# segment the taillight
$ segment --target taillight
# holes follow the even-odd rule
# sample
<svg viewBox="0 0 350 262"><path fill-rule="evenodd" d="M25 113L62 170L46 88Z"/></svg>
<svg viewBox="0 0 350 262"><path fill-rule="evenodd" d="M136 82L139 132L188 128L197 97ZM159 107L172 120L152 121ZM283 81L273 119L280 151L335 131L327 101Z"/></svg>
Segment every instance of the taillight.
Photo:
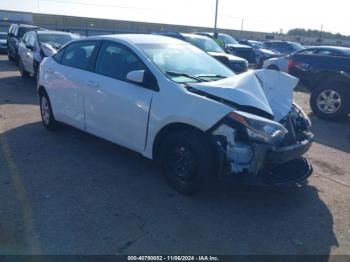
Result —
<svg viewBox="0 0 350 262"><path fill-rule="evenodd" d="M288 64L288 70L289 74L291 70L294 66L294 62L291 57L290 59L289 57Z"/></svg>

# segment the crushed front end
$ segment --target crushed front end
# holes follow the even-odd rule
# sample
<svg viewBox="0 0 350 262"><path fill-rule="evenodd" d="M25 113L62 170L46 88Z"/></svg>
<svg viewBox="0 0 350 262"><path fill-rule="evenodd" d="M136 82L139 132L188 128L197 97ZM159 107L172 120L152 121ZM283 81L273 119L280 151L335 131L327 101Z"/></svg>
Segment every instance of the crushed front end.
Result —
<svg viewBox="0 0 350 262"><path fill-rule="evenodd" d="M312 172L312 167L308 160L302 157L311 147L313 139L313 135L310 131L311 123L309 119L303 111L295 104L293 104L289 113L282 119L278 123L272 120L258 115L240 111L233 111L218 123L211 131L221 159L221 173L223 177L231 177L243 182L257 184L280 185L296 184L305 182Z"/></svg>

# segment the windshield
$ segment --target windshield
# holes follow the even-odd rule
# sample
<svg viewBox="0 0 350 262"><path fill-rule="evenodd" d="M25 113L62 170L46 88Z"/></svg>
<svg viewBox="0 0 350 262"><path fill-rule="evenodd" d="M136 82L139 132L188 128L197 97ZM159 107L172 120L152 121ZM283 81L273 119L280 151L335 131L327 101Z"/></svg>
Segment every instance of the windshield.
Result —
<svg viewBox="0 0 350 262"><path fill-rule="evenodd" d="M205 81L211 81L236 75L231 70L201 50L189 44L141 44L138 45L149 59L169 78L175 82L181 83Z"/></svg>
<svg viewBox="0 0 350 262"><path fill-rule="evenodd" d="M209 38L193 37L185 37L186 41L187 41L199 48L207 52L211 52L224 53L224 50L213 40Z"/></svg>
<svg viewBox="0 0 350 262"><path fill-rule="evenodd" d="M239 44L237 40L230 36L225 34L219 34L218 38L226 44Z"/></svg>
<svg viewBox="0 0 350 262"><path fill-rule="evenodd" d="M55 47L60 47L72 40L77 38L70 34L50 34L44 33L46 34L38 34L38 38L40 43L47 43L52 45Z"/></svg>
<svg viewBox="0 0 350 262"><path fill-rule="evenodd" d="M254 41L248 41L248 42L252 47L256 48L265 49L266 47L262 42Z"/></svg>
<svg viewBox="0 0 350 262"><path fill-rule="evenodd" d="M25 35L23 34L25 34L30 31L34 31L38 28L22 28L24 27L20 28L19 29L18 37L21 38Z"/></svg>

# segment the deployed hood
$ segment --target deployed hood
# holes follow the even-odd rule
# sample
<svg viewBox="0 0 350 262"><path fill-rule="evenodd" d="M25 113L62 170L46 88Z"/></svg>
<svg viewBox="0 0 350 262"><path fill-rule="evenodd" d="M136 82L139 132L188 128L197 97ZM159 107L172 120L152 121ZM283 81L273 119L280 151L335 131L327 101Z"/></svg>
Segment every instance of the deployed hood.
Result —
<svg viewBox="0 0 350 262"><path fill-rule="evenodd" d="M291 109L293 97L293 91L298 82L298 79L287 74L276 71L268 70L257 70L248 72L228 78L212 82L188 84L195 89L208 94L231 102L238 105L257 109L265 112L270 115L272 115L275 121L279 121L287 115Z"/></svg>
<svg viewBox="0 0 350 262"><path fill-rule="evenodd" d="M49 57L55 54L56 53L58 48L56 48L52 45L48 43L42 43L41 46L41 48L43 52L46 57Z"/></svg>

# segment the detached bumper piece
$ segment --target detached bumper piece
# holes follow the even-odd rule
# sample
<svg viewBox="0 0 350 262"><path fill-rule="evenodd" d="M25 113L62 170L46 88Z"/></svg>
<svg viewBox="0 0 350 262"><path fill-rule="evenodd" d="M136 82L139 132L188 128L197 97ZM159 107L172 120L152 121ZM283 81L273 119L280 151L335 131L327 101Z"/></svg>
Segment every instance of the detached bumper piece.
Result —
<svg viewBox="0 0 350 262"><path fill-rule="evenodd" d="M301 156L307 152L310 148L312 144L313 140L313 134L311 133L310 132L304 140L292 145L279 148L278 147L274 147L270 148L268 154L266 163L270 164L278 164L287 162L297 158Z"/></svg>
<svg viewBox="0 0 350 262"><path fill-rule="evenodd" d="M291 161L278 165L270 169L262 171L256 175L249 174L245 173L232 175L224 177L223 180L237 185L262 186L294 186L303 185L307 184L307 179L312 175L313 169L312 164L306 159L301 157Z"/></svg>
<svg viewBox="0 0 350 262"><path fill-rule="evenodd" d="M307 159L303 158L299 158L279 165L271 169L272 170L262 172L259 176L261 176L263 183L267 185L276 186L296 185L300 184L304 184L311 175L313 171L312 165Z"/></svg>

